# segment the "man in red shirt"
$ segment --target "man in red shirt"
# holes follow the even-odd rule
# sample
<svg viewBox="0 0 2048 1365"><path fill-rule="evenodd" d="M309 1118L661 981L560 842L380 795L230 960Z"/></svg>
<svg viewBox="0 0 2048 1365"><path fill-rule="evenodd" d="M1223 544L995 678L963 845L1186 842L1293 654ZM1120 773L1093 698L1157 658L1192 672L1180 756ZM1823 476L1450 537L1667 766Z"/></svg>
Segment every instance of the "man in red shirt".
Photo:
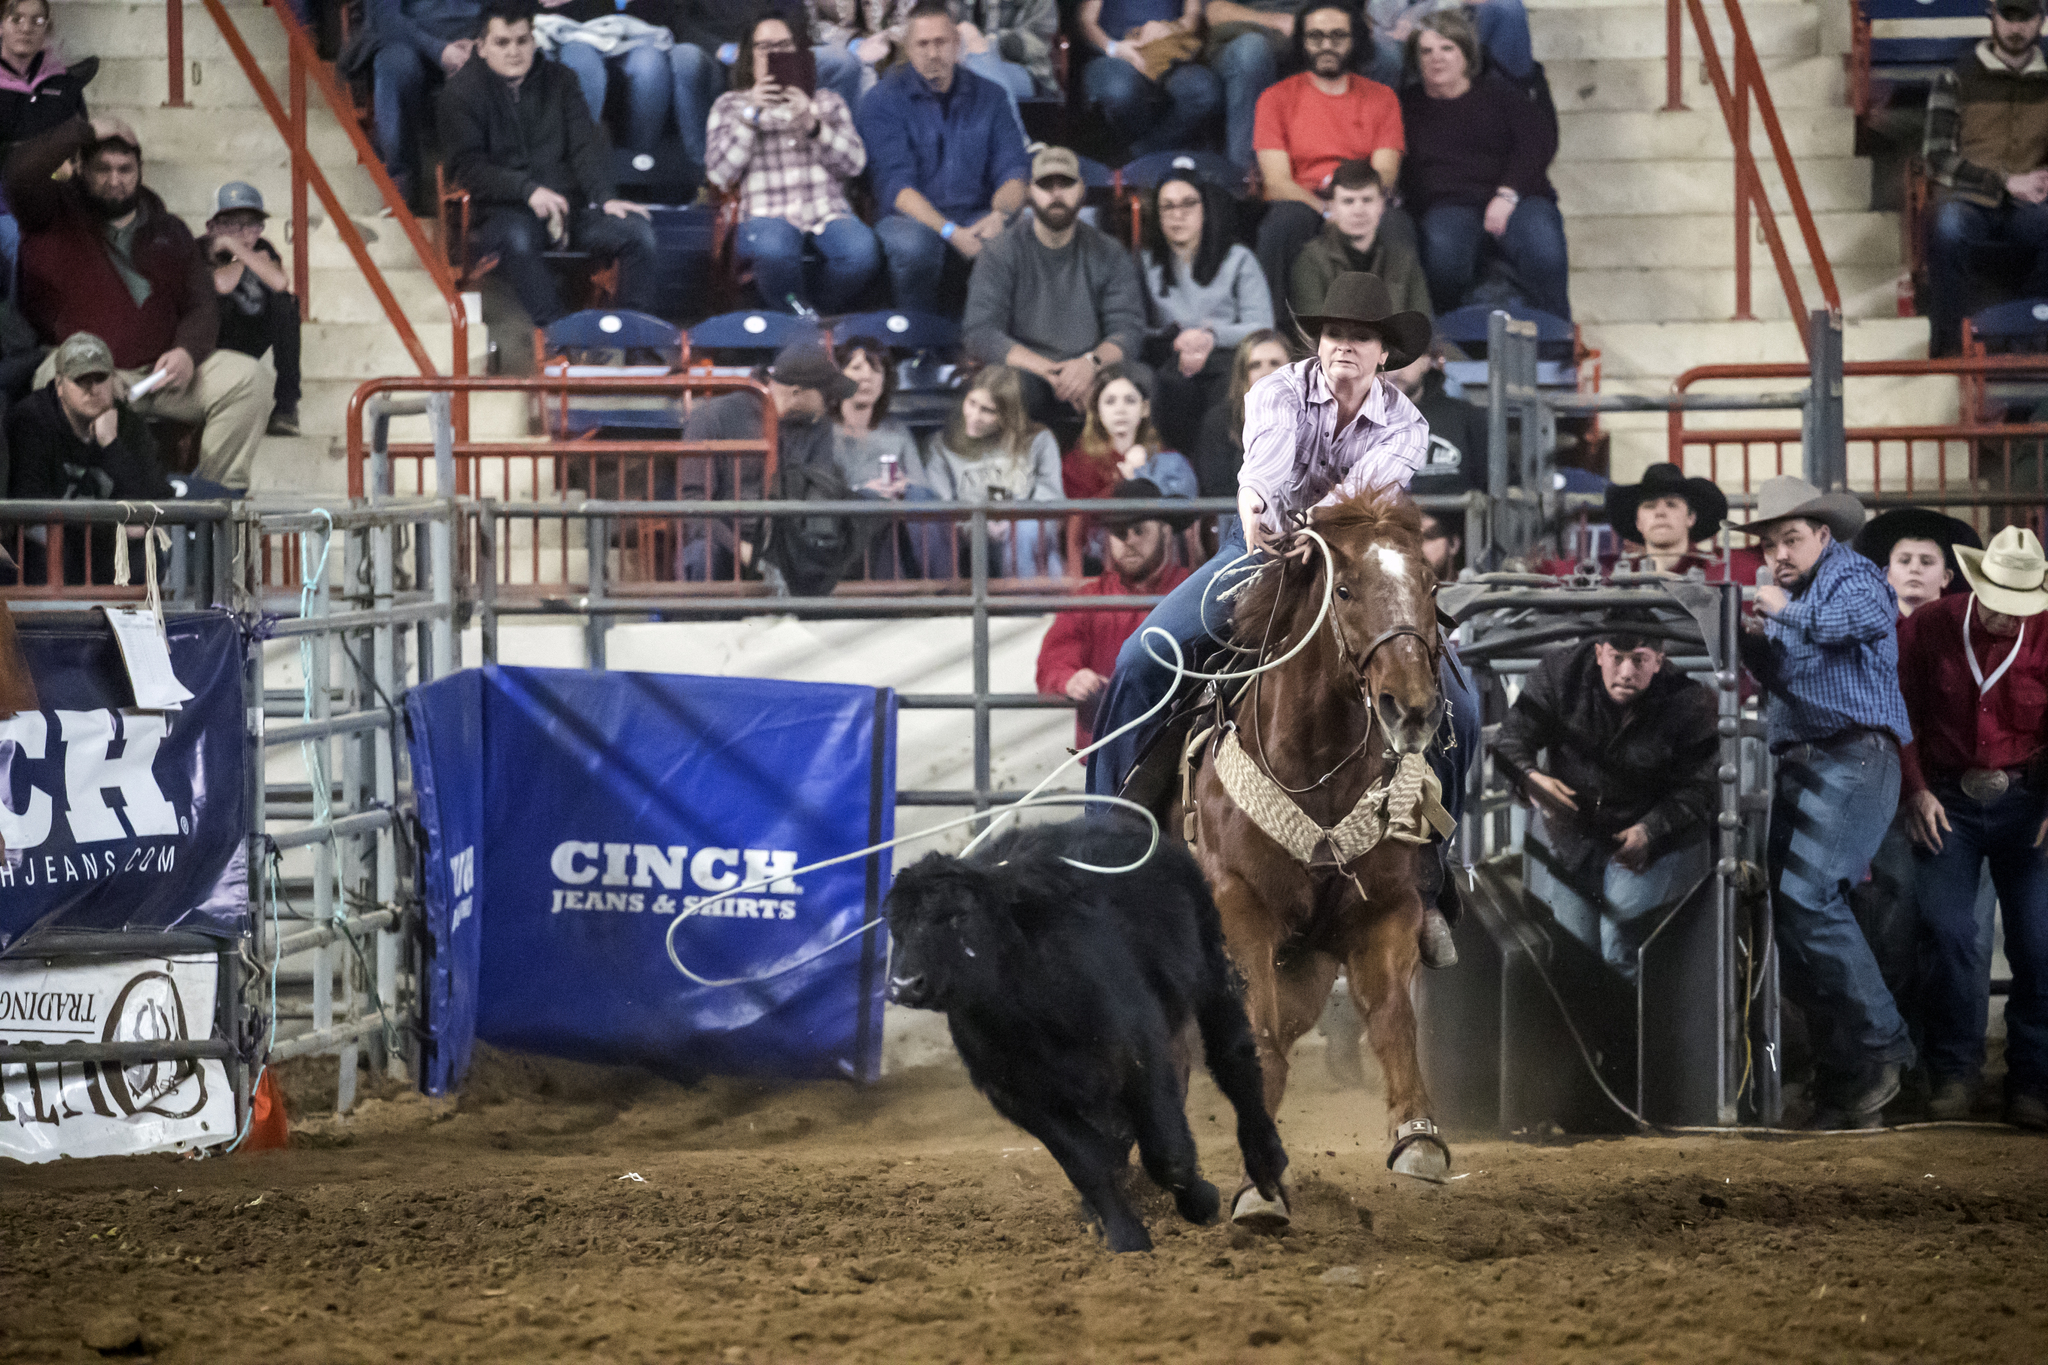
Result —
<svg viewBox="0 0 2048 1365"><path fill-rule="evenodd" d="M1333 4L1300 13L1293 36L1295 62L1306 69L1267 88L1257 99L1252 143L1268 207L1258 233L1256 254L1272 291L1275 318L1288 318L1288 285L1295 256L1323 230L1331 175L1343 161L1367 159L1387 187L1396 186L1406 146L1398 98L1392 90L1358 73L1371 51L1360 17L1350 9ZM1403 212L1389 207L1381 223L1381 235L1414 244L1414 226Z"/></svg>
<svg viewBox="0 0 2048 1365"><path fill-rule="evenodd" d="M1933 1090L1930 1112L1964 1117L1969 1112L1984 1061L1989 967L1975 911L1980 874L1987 863L2005 919L2007 955L2014 975L2006 1009L2006 1118L2019 1126L2048 1130L2048 860L2042 851L2048 832L2048 620L2048 562L2033 532L2009 526L1982 552L1959 546L1954 553L1972 592L1935 599L1919 608L1899 626L1899 680L1915 739L1901 752L1902 802L1919 855L1916 888L1921 917L1925 1058Z"/></svg>
<svg viewBox="0 0 2048 1365"><path fill-rule="evenodd" d="M1069 697L1078 703L1076 722L1077 749L1091 744L1093 716L1115 668L1119 649L1144 621L1151 609L1140 607L1125 611L1094 609L1059 613L1042 643L1037 666L1037 688L1042 695ZM1101 518L1106 534L1107 571L1078 590L1083 595L1157 596L1170 592L1190 575L1190 569L1169 561L1174 531L1165 521L1148 514ZM1119 482L1110 496L1125 499L1159 499L1163 494L1150 479L1138 479ZM1161 652L1170 657L1172 648L1162 642Z"/></svg>

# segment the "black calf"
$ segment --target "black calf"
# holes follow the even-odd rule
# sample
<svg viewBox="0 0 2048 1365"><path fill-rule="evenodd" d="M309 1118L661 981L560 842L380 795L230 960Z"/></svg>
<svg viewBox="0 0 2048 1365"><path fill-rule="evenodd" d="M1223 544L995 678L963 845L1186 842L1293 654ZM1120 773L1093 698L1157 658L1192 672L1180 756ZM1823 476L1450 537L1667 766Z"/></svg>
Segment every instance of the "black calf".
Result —
<svg viewBox="0 0 2048 1365"><path fill-rule="evenodd" d="M973 1080L1000 1112L1045 1144L1101 1223L1113 1251L1150 1250L1151 1239L1123 1193L1120 1179L1134 1141L1152 1181L1172 1192L1182 1217L1205 1224L1218 1214L1218 1191L1200 1176L1195 1146L1185 1118L1185 1070L1174 1043L1192 1021L1199 1031L1210 1072L1237 1111L1239 1144L1248 1174L1273 1199L1288 1160L1265 1105L1258 1055L1226 961L1219 916L1198 867L1183 849L1164 845L1135 873L1111 877L1068 866L1061 855L1099 866L1124 866L1144 854L1148 833L1116 820L1083 820L1007 833L966 860L932 853L898 877L885 905L894 942L890 996L900 1004L943 1011Z"/></svg>

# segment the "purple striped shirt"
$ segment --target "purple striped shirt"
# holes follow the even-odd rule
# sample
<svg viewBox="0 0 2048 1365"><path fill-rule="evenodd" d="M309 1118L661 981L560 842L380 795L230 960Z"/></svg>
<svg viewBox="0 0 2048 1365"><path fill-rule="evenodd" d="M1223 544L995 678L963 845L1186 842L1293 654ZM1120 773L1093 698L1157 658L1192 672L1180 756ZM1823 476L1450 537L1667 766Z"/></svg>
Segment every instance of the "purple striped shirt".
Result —
<svg viewBox="0 0 2048 1365"><path fill-rule="evenodd" d="M1288 519L1313 507L1334 503L1370 489L1407 486L1428 455L1429 428L1421 412L1384 377L1378 377L1355 418L1341 430L1337 429L1338 403L1315 356L1275 372L1255 384L1246 395L1240 487L1253 489L1267 505L1261 520L1268 531L1278 534L1288 529Z"/></svg>

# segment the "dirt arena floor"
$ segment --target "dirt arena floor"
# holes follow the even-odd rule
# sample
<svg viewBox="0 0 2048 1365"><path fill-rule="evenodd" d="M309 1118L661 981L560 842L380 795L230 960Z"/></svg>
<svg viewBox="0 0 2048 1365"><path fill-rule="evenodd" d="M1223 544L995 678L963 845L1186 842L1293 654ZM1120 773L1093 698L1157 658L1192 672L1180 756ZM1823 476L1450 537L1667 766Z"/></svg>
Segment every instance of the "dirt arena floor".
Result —
<svg viewBox="0 0 2048 1365"><path fill-rule="evenodd" d="M1077 1200L1048 1155L995 1116L953 1068L921 1068L864 1091L836 1083L776 1089L720 1081L692 1091L628 1074L488 1054L460 1102L431 1102L389 1085L346 1120L319 1117L321 1075L303 1066L288 1077L296 1127L291 1150L222 1159L133 1158L0 1170L0 1360L214 1362L660 1362L1625 1361L2029 1361L2048 1357L2048 1140L1993 1128L1774 1141L1709 1138L1458 1144L1458 1180L1439 1188L1389 1176L1383 1167L1383 1112L1370 1094L1331 1087L1319 1060L1300 1066L1283 1127L1294 1161L1298 1229L1278 1240L1177 1223L1166 1198L1146 1190L1155 1254L1111 1258L1079 1220ZM1204 1080L1189 1104L1211 1178L1235 1175L1228 1114Z"/></svg>

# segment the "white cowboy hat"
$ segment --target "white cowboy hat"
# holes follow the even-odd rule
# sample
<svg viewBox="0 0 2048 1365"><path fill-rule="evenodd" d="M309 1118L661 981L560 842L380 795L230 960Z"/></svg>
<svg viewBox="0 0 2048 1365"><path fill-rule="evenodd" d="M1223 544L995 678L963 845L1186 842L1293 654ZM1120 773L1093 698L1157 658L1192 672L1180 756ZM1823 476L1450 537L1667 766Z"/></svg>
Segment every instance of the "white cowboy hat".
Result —
<svg viewBox="0 0 2048 1365"><path fill-rule="evenodd" d="M1993 612L2016 617L2031 617L2048 609L2048 564L2041 542L2031 530L2019 527L2008 527L1996 533L1987 549L1977 550L1959 544L1954 550L1962 573L1982 603Z"/></svg>
<svg viewBox="0 0 2048 1365"><path fill-rule="evenodd" d="M1729 522L1730 528L1754 536L1762 535L1770 525L1791 518L1807 518L1828 526L1835 540L1846 544L1854 538L1867 519L1865 510L1855 495L1845 492L1823 493L1811 483L1794 476L1778 476L1765 481L1759 486L1755 518L1745 523Z"/></svg>

